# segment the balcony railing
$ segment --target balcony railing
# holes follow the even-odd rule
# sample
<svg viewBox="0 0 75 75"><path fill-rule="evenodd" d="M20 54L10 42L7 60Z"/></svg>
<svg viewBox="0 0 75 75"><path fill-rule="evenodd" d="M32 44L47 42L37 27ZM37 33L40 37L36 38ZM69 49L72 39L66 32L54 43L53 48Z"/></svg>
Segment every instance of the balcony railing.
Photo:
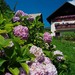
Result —
<svg viewBox="0 0 75 75"><path fill-rule="evenodd" d="M55 24L56 31L57 30L75 30L75 23L68 23L64 24Z"/></svg>
<svg viewBox="0 0 75 75"><path fill-rule="evenodd" d="M63 20L67 21L71 20L75 20L75 15L68 15L66 16L59 16L53 19L52 21L55 22L59 22Z"/></svg>

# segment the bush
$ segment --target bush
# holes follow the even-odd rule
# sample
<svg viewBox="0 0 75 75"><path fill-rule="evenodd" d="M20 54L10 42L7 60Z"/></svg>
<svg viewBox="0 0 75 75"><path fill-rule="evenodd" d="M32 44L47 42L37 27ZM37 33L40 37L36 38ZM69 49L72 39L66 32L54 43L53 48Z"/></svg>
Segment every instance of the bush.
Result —
<svg viewBox="0 0 75 75"><path fill-rule="evenodd" d="M69 40L75 41L75 32L65 32L65 34L64 32L62 36L64 38L62 39Z"/></svg>
<svg viewBox="0 0 75 75"><path fill-rule="evenodd" d="M63 53L58 50L56 50L56 46L55 46L51 44L52 38L49 32L44 32L44 27L43 22L42 24L39 20L40 18L38 15L35 19L30 16L22 11L20 10L16 12L12 19L8 19L8 17L5 19L2 15L1 13L0 19L1 17L0 24L0 74L3 75L23 75L21 74L28 75L37 75L35 74L40 75L38 74L43 75L61 75L65 74L64 75L68 74L69 70L68 68L69 68L68 60L66 58Z"/></svg>

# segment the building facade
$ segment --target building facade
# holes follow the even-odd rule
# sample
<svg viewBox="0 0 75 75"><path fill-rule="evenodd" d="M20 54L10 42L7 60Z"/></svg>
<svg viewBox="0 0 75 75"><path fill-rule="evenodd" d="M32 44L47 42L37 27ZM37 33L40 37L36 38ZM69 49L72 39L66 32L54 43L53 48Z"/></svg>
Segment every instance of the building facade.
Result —
<svg viewBox="0 0 75 75"><path fill-rule="evenodd" d="M62 36L63 32L70 31L75 31L75 6L68 2L67 2L64 4L57 10L51 15L47 18L48 21L51 25L51 30L52 34L50 35L55 36Z"/></svg>

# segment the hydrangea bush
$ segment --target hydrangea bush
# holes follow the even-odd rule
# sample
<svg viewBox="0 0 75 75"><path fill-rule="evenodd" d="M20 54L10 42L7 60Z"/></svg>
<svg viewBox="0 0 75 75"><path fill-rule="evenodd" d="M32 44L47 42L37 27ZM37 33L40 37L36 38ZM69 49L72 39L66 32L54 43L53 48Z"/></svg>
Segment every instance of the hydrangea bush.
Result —
<svg viewBox="0 0 75 75"><path fill-rule="evenodd" d="M22 12L24 11L18 10L11 19L6 18L6 20L1 14L0 19L1 17L0 26L0 75L68 75L69 70L69 66L68 61L64 55L60 50L56 50L56 46L51 44L52 38L50 33L45 31L44 28L43 22L42 24L40 20L39 22L40 17L38 16L34 19L33 17L28 15L29 14Z"/></svg>

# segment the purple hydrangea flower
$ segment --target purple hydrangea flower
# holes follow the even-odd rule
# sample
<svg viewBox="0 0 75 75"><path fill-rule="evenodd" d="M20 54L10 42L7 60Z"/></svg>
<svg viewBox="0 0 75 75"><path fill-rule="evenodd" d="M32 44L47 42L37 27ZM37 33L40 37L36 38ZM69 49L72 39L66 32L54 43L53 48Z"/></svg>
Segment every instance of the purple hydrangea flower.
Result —
<svg viewBox="0 0 75 75"><path fill-rule="evenodd" d="M43 39L46 43L50 43L52 40L51 34L47 32L45 32L43 38Z"/></svg>
<svg viewBox="0 0 75 75"><path fill-rule="evenodd" d="M58 56L56 57L58 61L60 61L64 60L64 56Z"/></svg>
<svg viewBox="0 0 75 75"><path fill-rule="evenodd" d="M57 60L60 61L64 60L64 56L62 52L58 50L54 51L53 53L56 57Z"/></svg>
<svg viewBox="0 0 75 75"><path fill-rule="evenodd" d="M13 75L7 72L7 73L4 74L6 75Z"/></svg>
<svg viewBox="0 0 75 75"><path fill-rule="evenodd" d="M24 16L28 16L28 14L24 13L22 10L18 10L15 14L16 17Z"/></svg>
<svg viewBox="0 0 75 75"><path fill-rule="evenodd" d="M36 58L36 60L40 63L42 63L45 59L46 58L42 55Z"/></svg>
<svg viewBox="0 0 75 75"><path fill-rule="evenodd" d="M34 54L36 57L34 61L30 64L29 69L30 75L57 75L57 71L56 67L52 64L51 60L47 57L46 58L41 48L38 47L33 45L30 49L30 53Z"/></svg>
<svg viewBox="0 0 75 75"><path fill-rule="evenodd" d="M52 63L48 63L44 64L44 63L35 62L29 67L30 73L30 75L57 75L57 71L55 67Z"/></svg>
<svg viewBox="0 0 75 75"><path fill-rule="evenodd" d="M29 29L25 26L19 25L15 27L13 33L14 31L14 35L20 37L22 39L27 40L29 35L28 30Z"/></svg>
<svg viewBox="0 0 75 75"><path fill-rule="evenodd" d="M47 57L43 57L45 58L44 63L47 64L52 63L50 59Z"/></svg>
<svg viewBox="0 0 75 75"><path fill-rule="evenodd" d="M43 52L41 48L33 45L30 49L30 53L34 54L37 58L38 57L44 54L43 53Z"/></svg>
<svg viewBox="0 0 75 75"><path fill-rule="evenodd" d="M15 22L21 21L20 20L20 18L18 17L13 17L12 21Z"/></svg>
<svg viewBox="0 0 75 75"><path fill-rule="evenodd" d="M41 48L38 47L33 45L30 49L30 53L34 54L36 57L34 61L30 64L29 69L30 75L57 75L57 71L55 66L54 66L51 61L47 56L46 58Z"/></svg>

